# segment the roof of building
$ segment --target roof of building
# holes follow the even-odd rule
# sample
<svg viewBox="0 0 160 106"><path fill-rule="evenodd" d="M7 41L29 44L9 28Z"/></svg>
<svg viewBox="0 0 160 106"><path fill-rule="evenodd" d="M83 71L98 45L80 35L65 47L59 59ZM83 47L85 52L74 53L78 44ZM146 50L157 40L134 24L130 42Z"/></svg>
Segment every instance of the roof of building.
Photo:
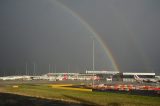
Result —
<svg viewBox="0 0 160 106"><path fill-rule="evenodd" d="M116 74L120 72L118 71L86 71L86 73L90 73L99 74Z"/></svg>
<svg viewBox="0 0 160 106"><path fill-rule="evenodd" d="M155 75L155 73L140 73L128 72L124 72L121 74L126 75Z"/></svg>

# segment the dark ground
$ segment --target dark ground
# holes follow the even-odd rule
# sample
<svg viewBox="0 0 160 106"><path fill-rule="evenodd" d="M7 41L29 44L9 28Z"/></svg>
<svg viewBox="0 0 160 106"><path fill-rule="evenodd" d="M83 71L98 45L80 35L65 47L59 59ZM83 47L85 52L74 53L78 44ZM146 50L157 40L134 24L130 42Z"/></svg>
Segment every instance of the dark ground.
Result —
<svg viewBox="0 0 160 106"><path fill-rule="evenodd" d="M14 94L4 93L0 93L0 106L66 106L64 105L69 106L91 106L93 105L89 105L82 103L81 104L73 103L66 102L55 100L51 100L39 98L33 97L23 96Z"/></svg>

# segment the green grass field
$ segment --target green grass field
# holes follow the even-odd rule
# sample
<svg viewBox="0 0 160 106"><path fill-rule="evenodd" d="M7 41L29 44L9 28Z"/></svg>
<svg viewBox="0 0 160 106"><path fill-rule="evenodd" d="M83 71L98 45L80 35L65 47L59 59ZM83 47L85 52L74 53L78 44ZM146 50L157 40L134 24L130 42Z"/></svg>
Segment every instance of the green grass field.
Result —
<svg viewBox="0 0 160 106"><path fill-rule="evenodd" d="M125 94L121 94L102 92L91 92L81 91L69 90L53 88L46 84L37 85L29 84L21 84L23 85L18 85L18 88L13 88L13 86L11 85L1 86L0 89L1 92L6 92L13 93L21 95L33 96L38 97L46 98L60 100L71 102L82 103L86 103L91 105L95 105L114 106L160 106L160 97L154 97L142 96Z"/></svg>

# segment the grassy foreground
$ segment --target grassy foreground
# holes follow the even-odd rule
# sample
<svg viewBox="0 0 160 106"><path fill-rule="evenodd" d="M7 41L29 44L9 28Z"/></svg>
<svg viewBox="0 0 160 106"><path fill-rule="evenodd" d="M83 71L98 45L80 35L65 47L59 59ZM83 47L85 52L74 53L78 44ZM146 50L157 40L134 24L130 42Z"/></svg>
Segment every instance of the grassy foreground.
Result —
<svg viewBox="0 0 160 106"><path fill-rule="evenodd" d="M1 86L0 88L0 92L6 92L18 94L22 95L33 96L38 97L51 99L60 100L71 102L82 103L86 103L91 105L95 105L114 106L160 106L160 97L156 97L140 96L136 95L120 94L113 93L95 92L90 92L73 90L52 88L51 86L44 84L38 85L24 84L22 85L18 85L18 87L13 87L13 85Z"/></svg>

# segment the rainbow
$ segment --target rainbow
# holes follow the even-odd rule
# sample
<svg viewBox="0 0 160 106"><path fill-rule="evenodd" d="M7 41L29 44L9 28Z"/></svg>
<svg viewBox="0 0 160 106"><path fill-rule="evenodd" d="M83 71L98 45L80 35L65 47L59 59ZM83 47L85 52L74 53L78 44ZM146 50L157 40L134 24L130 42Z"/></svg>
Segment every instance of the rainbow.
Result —
<svg viewBox="0 0 160 106"><path fill-rule="evenodd" d="M111 51L107 45L107 44L104 43L100 36L87 22L76 13L72 10L63 4L58 1L54 1L56 4L57 5L63 9L68 12L79 21L79 23L83 25L93 36L95 39L96 37L96 39L100 44L101 46L104 50L106 54L109 58L115 72L116 71L120 71L118 68L117 64L113 56Z"/></svg>
<svg viewBox="0 0 160 106"><path fill-rule="evenodd" d="M123 24L123 26L126 30L127 32L128 30L128 35L130 38L132 42L130 43L133 43L140 55L143 60L143 65L144 65L146 70L148 70L151 66L150 67L151 62L149 58L144 51L141 45L142 45L140 41L135 37L133 36L137 33L135 31L134 33L132 29L126 21L125 22L126 18L124 14L123 16L124 13L120 12L117 8L116 10L116 6L112 7L114 6L110 6L110 9L112 9L113 13L114 16L119 18L116 20L120 20L121 24L122 26Z"/></svg>

